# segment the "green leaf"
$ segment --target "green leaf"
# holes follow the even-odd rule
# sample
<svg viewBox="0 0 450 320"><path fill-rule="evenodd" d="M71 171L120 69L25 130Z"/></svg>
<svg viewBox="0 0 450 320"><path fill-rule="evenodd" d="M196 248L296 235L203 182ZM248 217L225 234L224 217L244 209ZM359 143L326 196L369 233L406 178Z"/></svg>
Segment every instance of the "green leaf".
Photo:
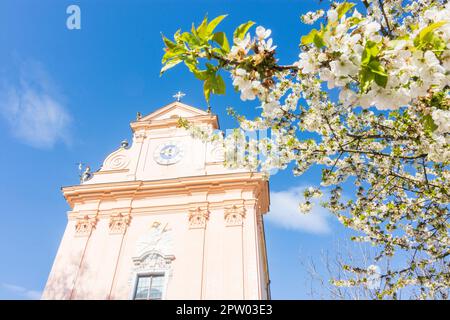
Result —
<svg viewBox="0 0 450 320"><path fill-rule="evenodd" d="M218 94L222 95L225 94L225 83L221 75L217 74L217 67L206 63L208 70L202 71L202 75L204 78L203 90L206 102L209 104L211 94Z"/></svg>
<svg viewBox="0 0 450 320"><path fill-rule="evenodd" d="M183 61L179 58L175 58L165 63L160 72L160 76L161 75L166 71L169 69L173 68L173 67L182 62Z"/></svg>
<svg viewBox="0 0 450 320"><path fill-rule="evenodd" d="M186 42L190 44L191 44L195 38L191 33L188 32L184 32L179 35L179 40L184 41L182 42Z"/></svg>
<svg viewBox="0 0 450 320"><path fill-rule="evenodd" d="M360 72L360 91L366 91L372 81L375 81L376 84L384 88L386 87L388 80L388 76L384 68L381 64L377 57L380 51L380 44L372 41L367 41L361 57L361 64L362 68Z"/></svg>
<svg viewBox="0 0 450 320"><path fill-rule="evenodd" d="M207 27L207 31L208 35L211 35L217 26L227 15L222 15L215 18L211 21L209 23Z"/></svg>
<svg viewBox="0 0 450 320"><path fill-rule="evenodd" d="M195 36L197 37L197 31L195 27L195 25L193 22L191 28L191 33Z"/></svg>
<svg viewBox="0 0 450 320"><path fill-rule="evenodd" d="M204 38L207 34L207 29L208 25L207 21L207 17L206 15L202 22L197 28L196 30L197 34L200 38Z"/></svg>
<svg viewBox="0 0 450 320"><path fill-rule="evenodd" d="M203 91L205 98L205 99L209 106L210 97L212 88L211 87L211 81L208 79L204 81L203 87Z"/></svg>
<svg viewBox="0 0 450 320"><path fill-rule="evenodd" d="M377 73L375 73L374 78L375 83L381 87L385 88L386 87L388 78L387 75L381 75Z"/></svg>
<svg viewBox="0 0 450 320"><path fill-rule="evenodd" d="M317 32L314 36L313 41L316 46L316 47L321 48L325 46L326 46L326 42L325 44L323 37L322 32Z"/></svg>
<svg viewBox="0 0 450 320"><path fill-rule="evenodd" d="M200 38L195 34L194 34L187 32L183 32L178 38L182 44L184 41L190 49L195 49L201 46L202 44Z"/></svg>
<svg viewBox="0 0 450 320"><path fill-rule="evenodd" d="M346 14L349 10L355 6L355 4L353 3L347 2L343 2L337 7L338 19L339 19Z"/></svg>
<svg viewBox="0 0 450 320"><path fill-rule="evenodd" d="M213 35L213 41L217 42L221 47L222 50L226 53L230 52L230 48L228 40L225 33L223 32L218 32Z"/></svg>
<svg viewBox="0 0 450 320"><path fill-rule="evenodd" d="M373 73L378 74L382 76L387 76L387 75L384 68L380 63L378 60L372 60L368 65L369 68Z"/></svg>
<svg viewBox="0 0 450 320"><path fill-rule="evenodd" d="M366 65L370 62L371 56L370 52L371 51L367 50L367 46L366 46L362 53L361 60L361 65Z"/></svg>
<svg viewBox="0 0 450 320"><path fill-rule="evenodd" d="M225 83L221 75L218 74L215 78L214 92L215 94L224 95L225 93Z"/></svg>
<svg viewBox="0 0 450 320"><path fill-rule="evenodd" d="M208 77L208 72L205 70L192 70L192 72L196 78L202 81L205 81Z"/></svg>
<svg viewBox="0 0 450 320"><path fill-rule="evenodd" d="M369 64L370 61L377 56L380 50L380 46L379 44L372 41L367 41L364 49L362 55L361 59L361 63L362 65L366 65Z"/></svg>
<svg viewBox="0 0 450 320"><path fill-rule="evenodd" d="M303 45L307 45L313 43L319 48L326 46L323 36L325 30L321 29L320 31L316 29L312 29L309 34L306 35L301 38L301 44Z"/></svg>
<svg viewBox="0 0 450 320"><path fill-rule="evenodd" d="M427 39L428 36L429 38L430 33L431 33L435 30L448 23L448 21L439 21L434 23L433 23L428 26L424 28L420 31L419 36L422 39Z"/></svg>
<svg viewBox="0 0 450 320"><path fill-rule="evenodd" d="M181 29L179 29L175 32L174 37L175 42L179 43L179 37L181 33Z"/></svg>
<svg viewBox="0 0 450 320"><path fill-rule="evenodd" d="M366 45L370 53L370 55L374 57L378 55L380 51L380 43L377 43L372 41L368 41Z"/></svg>
<svg viewBox="0 0 450 320"><path fill-rule="evenodd" d="M360 72L359 78L360 84L360 90L363 92L365 92L369 86L372 81L373 81L375 76L368 67L363 67Z"/></svg>
<svg viewBox="0 0 450 320"><path fill-rule="evenodd" d="M350 22L350 26L353 26L357 24L363 20L363 19L355 17L351 17L347 20Z"/></svg>
<svg viewBox="0 0 450 320"><path fill-rule="evenodd" d="M426 131L433 132L437 129L437 125L434 122L431 115L427 114L422 117L422 124L423 124Z"/></svg>
<svg viewBox="0 0 450 320"><path fill-rule="evenodd" d="M165 45L168 49L172 49L176 47L176 43L173 42L166 37L162 34L161 34L163 41Z"/></svg>
<svg viewBox="0 0 450 320"><path fill-rule="evenodd" d="M446 47L446 43L444 40L437 36L434 36L431 42L433 50L436 53L434 54L438 54L444 51Z"/></svg>
<svg viewBox="0 0 450 320"><path fill-rule="evenodd" d="M233 34L233 39L237 39L242 40L245 36L245 35L248 31L255 23L256 22L250 21L246 22L237 27Z"/></svg>
<svg viewBox="0 0 450 320"><path fill-rule="evenodd" d="M301 44L303 45L307 45L314 42L314 38L318 31L319 30L313 29L312 29L309 34L306 35L301 37Z"/></svg>
<svg viewBox="0 0 450 320"><path fill-rule="evenodd" d="M197 61L193 59L185 59L184 62L185 64L191 72L197 71Z"/></svg>
<svg viewBox="0 0 450 320"><path fill-rule="evenodd" d="M431 42L431 41L433 37L434 36L433 31L444 25L448 23L448 21L439 21L434 23L433 23L426 27L421 30L414 40L414 45L417 47L421 47L426 44Z"/></svg>
<svg viewBox="0 0 450 320"><path fill-rule="evenodd" d="M184 60L185 65L187 66L189 70L193 73L196 78L202 81L204 81L208 78L209 74L210 73L206 70L198 70L197 65L198 64L196 60L192 59L186 59L188 60Z"/></svg>
<svg viewBox="0 0 450 320"><path fill-rule="evenodd" d="M209 73L211 74L215 74L215 73L217 70L219 68L210 63L205 63L205 67L206 66Z"/></svg>
<svg viewBox="0 0 450 320"><path fill-rule="evenodd" d="M177 47L167 50L162 59L162 63L166 63L167 61L183 54L187 51L183 48L177 46Z"/></svg>
<svg viewBox="0 0 450 320"><path fill-rule="evenodd" d="M445 110L449 110L450 105L447 104L448 102L446 98L447 95L445 91L440 91L434 93L429 101L430 106L440 109Z"/></svg>

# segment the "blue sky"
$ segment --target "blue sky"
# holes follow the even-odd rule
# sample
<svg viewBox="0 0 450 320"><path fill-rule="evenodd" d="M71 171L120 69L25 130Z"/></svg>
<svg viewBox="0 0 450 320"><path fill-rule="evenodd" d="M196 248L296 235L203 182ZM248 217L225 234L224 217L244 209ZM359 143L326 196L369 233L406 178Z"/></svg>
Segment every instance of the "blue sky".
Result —
<svg viewBox="0 0 450 320"><path fill-rule="evenodd" d="M0 131L2 136L0 198L1 208L0 239L0 299L28 299L38 297L45 284L66 223L66 212L69 208L61 194L60 187L79 183L76 162L82 161L97 169L107 154L116 149L122 139L130 139L129 122L134 119L137 111L146 114L172 101L172 96L178 89L188 94L182 101L193 106L205 107L200 83L182 67L176 68L159 77L163 45L160 33L170 36L179 28L189 29L192 22L199 23L206 13L211 17L229 13L221 28L230 33L237 25L250 19L271 29L281 63L290 63L297 58L299 37L308 30L299 20L300 13L318 8L319 1L155 1L133 0L124 1L4 0L0 2L0 119ZM319 210L309 217L302 217L295 211L300 188L318 183L321 171L313 169L300 177L293 177L290 171L280 172L273 176L270 183L272 195L272 219L266 219L266 234L273 299L290 299L309 298L305 284L306 276L300 261L308 256L319 258L320 250L333 250L336 239L348 237L342 227L325 211ZM237 94L228 88L227 96L212 97L213 112L219 115L221 128L226 129L237 125L226 116L225 108L231 105L254 115L254 104L241 102ZM67 30L66 25L66 9L71 3L81 7L81 30Z"/></svg>

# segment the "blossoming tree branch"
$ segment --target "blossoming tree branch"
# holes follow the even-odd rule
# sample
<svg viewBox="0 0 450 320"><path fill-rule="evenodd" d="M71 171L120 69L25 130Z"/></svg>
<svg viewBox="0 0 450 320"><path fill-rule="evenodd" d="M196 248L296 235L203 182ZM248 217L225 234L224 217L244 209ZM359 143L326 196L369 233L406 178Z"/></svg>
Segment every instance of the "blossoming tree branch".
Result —
<svg viewBox="0 0 450 320"><path fill-rule="evenodd" d="M249 167L268 172L272 168L282 169L293 163L295 175L300 175L313 165L322 166L321 185L312 187L305 191L306 202L300 205L301 212L311 210L311 198L322 196L325 187L327 191L322 202L346 227L356 230L353 240L370 243L379 249L379 253L370 266L343 266L354 275L347 279L337 279L334 284L342 286L369 286L375 275L380 283L375 292L379 298L396 298L399 291L407 287L421 298L448 298L450 278L449 200L450 120L449 86L450 80L450 5L447 1L429 0L408 1L394 0L364 0L357 4L349 2L335 3L324 9L304 14L301 22L317 26L301 38L298 58L290 65L279 65L270 31L259 25L252 33L253 21L239 25L231 37L216 29L225 16L220 16L210 21L206 18L189 32L176 31L173 41L163 36L165 46L162 73L182 62L202 83L207 102L212 94L225 94L225 83L221 75L229 73L242 101L259 99L261 113L254 119L247 119L232 108L229 113L241 123L232 136L223 140L226 146L229 140L242 140L247 155L241 160ZM242 138L243 130L272 129L273 135L258 140ZM228 156L227 165L242 165ZM389 260L394 261L379 269L380 261ZM313 133L314 138L305 138L304 132ZM181 121L182 125L193 128L190 124ZM256 156L265 151L265 157Z"/></svg>

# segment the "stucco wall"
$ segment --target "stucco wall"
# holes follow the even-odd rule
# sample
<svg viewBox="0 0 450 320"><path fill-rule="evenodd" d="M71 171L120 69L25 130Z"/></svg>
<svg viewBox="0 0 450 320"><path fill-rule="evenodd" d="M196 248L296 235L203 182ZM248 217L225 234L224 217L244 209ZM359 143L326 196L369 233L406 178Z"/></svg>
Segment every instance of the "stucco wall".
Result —
<svg viewBox="0 0 450 320"><path fill-rule="evenodd" d="M43 295L43 299L132 299L137 274L153 272L164 273L166 280L163 295L165 299L260 299L267 298L267 265L261 215L268 211L269 199L267 183L260 174L248 172L242 169L226 169L222 163L223 150L214 145L192 137L186 130L177 126L177 116L186 117L205 127L217 129L218 125L216 117L201 110L175 102L131 124L133 132L133 142L129 147L121 147L107 156L101 168L80 185L63 188L63 193L72 209L68 214L68 223ZM182 146L183 156L175 163L164 165L155 160L155 150L163 144L174 140Z"/></svg>

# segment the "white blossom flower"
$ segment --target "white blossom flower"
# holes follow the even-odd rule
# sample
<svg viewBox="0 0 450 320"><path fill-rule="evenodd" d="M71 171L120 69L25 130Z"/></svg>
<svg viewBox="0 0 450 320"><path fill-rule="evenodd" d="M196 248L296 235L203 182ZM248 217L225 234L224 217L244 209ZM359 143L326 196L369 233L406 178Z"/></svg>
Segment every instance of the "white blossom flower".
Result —
<svg viewBox="0 0 450 320"><path fill-rule="evenodd" d="M255 99L257 94L258 94L262 91L261 82L256 80L252 80L254 81L247 81L244 86L240 87L241 91L241 97L240 95L241 100L245 101L246 100L253 100Z"/></svg>
<svg viewBox="0 0 450 320"><path fill-rule="evenodd" d="M312 208L312 204L308 201L304 202L303 202L299 204L299 210L300 212L305 214L310 212Z"/></svg>
<svg viewBox="0 0 450 320"><path fill-rule="evenodd" d="M342 77L355 76L359 71L359 69L357 65L356 65L346 57L343 57L339 60L335 60L330 62L331 72L338 77Z"/></svg>
<svg viewBox="0 0 450 320"><path fill-rule="evenodd" d="M424 53L424 55L425 63L430 67L435 67L440 65L440 61L438 60L436 56L432 51L428 50Z"/></svg>
<svg viewBox="0 0 450 320"><path fill-rule="evenodd" d="M303 52L299 55L300 59L296 64L302 71L304 73L311 73L316 71L318 66L315 54L310 52Z"/></svg>
<svg viewBox="0 0 450 320"><path fill-rule="evenodd" d="M334 22L337 21L338 17L338 14L336 10L334 9L332 9L327 11L327 17L330 22Z"/></svg>
<svg viewBox="0 0 450 320"><path fill-rule="evenodd" d="M441 133L450 133L450 110L443 110L434 108L432 112L432 118L437 127L436 132Z"/></svg>
<svg viewBox="0 0 450 320"><path fill-rule="evenodd" d="M228 56L232 59L236 57L243 56L245 56L248 52L249 48L248 47L250 43L251 39L250 35L248 34L241 40L239 39L235 39L235 43L232 47Z"/></svg>
<svg viewBox="0 0 450 320"><path fill-rule="evenodd" d="M275 113L280 107L280 102L276 100L268 102L262 104L262 107L264 111L264 113L268 115L268 116Z"/></svg>
<svg viewBox="0 0 450 320"><path fill-rule="evenodd" d="M263 40L269 37L271 33L271 30L269 29L265 29L264 27L260 26L259 25L256 29L256 34L259 40Z"/></svg>
<svg viewBox="0 0 450 320"><path fill-rule="evenodd" d="M364 35L367 37L373 34L374 33L378 32L380 30L381 26L378 22L374 21L369 23L368 23L365 28Z"/></svg>
<svg viewBox="0 0 450 320"><path fill-rule="evenodd" d="M265 51L269 52L274 51L277 47L278 46L273 46L273 40L274 39L270 38L266 41L267 40L261 40L259 43L259 50L261 51Z"/></svg>
<svg viewBox="0 0 450 320"><path fill-rule="evenodd" d="M320 54L319 52L318 58L317 56L319 62L323 62L327 61L328 58L326 54L321 52Z"/></svg>
<svg viewBox="0 0 450 320"><path fill-rule="evenodd" d="M381 282L381 278L380 269L381 268L376 265L369 265L367 269L368 276L367 283L367 287L370 289L379 289Z"/></svg>
<svg viewBox="0 0 450 320"><path fill-rule="evenodd" d="M308 24L312 24L314 23L324 15L324 10L320 10L322 9L315 11L311 11L301 16L301 19L303 23Z"/></svg>

